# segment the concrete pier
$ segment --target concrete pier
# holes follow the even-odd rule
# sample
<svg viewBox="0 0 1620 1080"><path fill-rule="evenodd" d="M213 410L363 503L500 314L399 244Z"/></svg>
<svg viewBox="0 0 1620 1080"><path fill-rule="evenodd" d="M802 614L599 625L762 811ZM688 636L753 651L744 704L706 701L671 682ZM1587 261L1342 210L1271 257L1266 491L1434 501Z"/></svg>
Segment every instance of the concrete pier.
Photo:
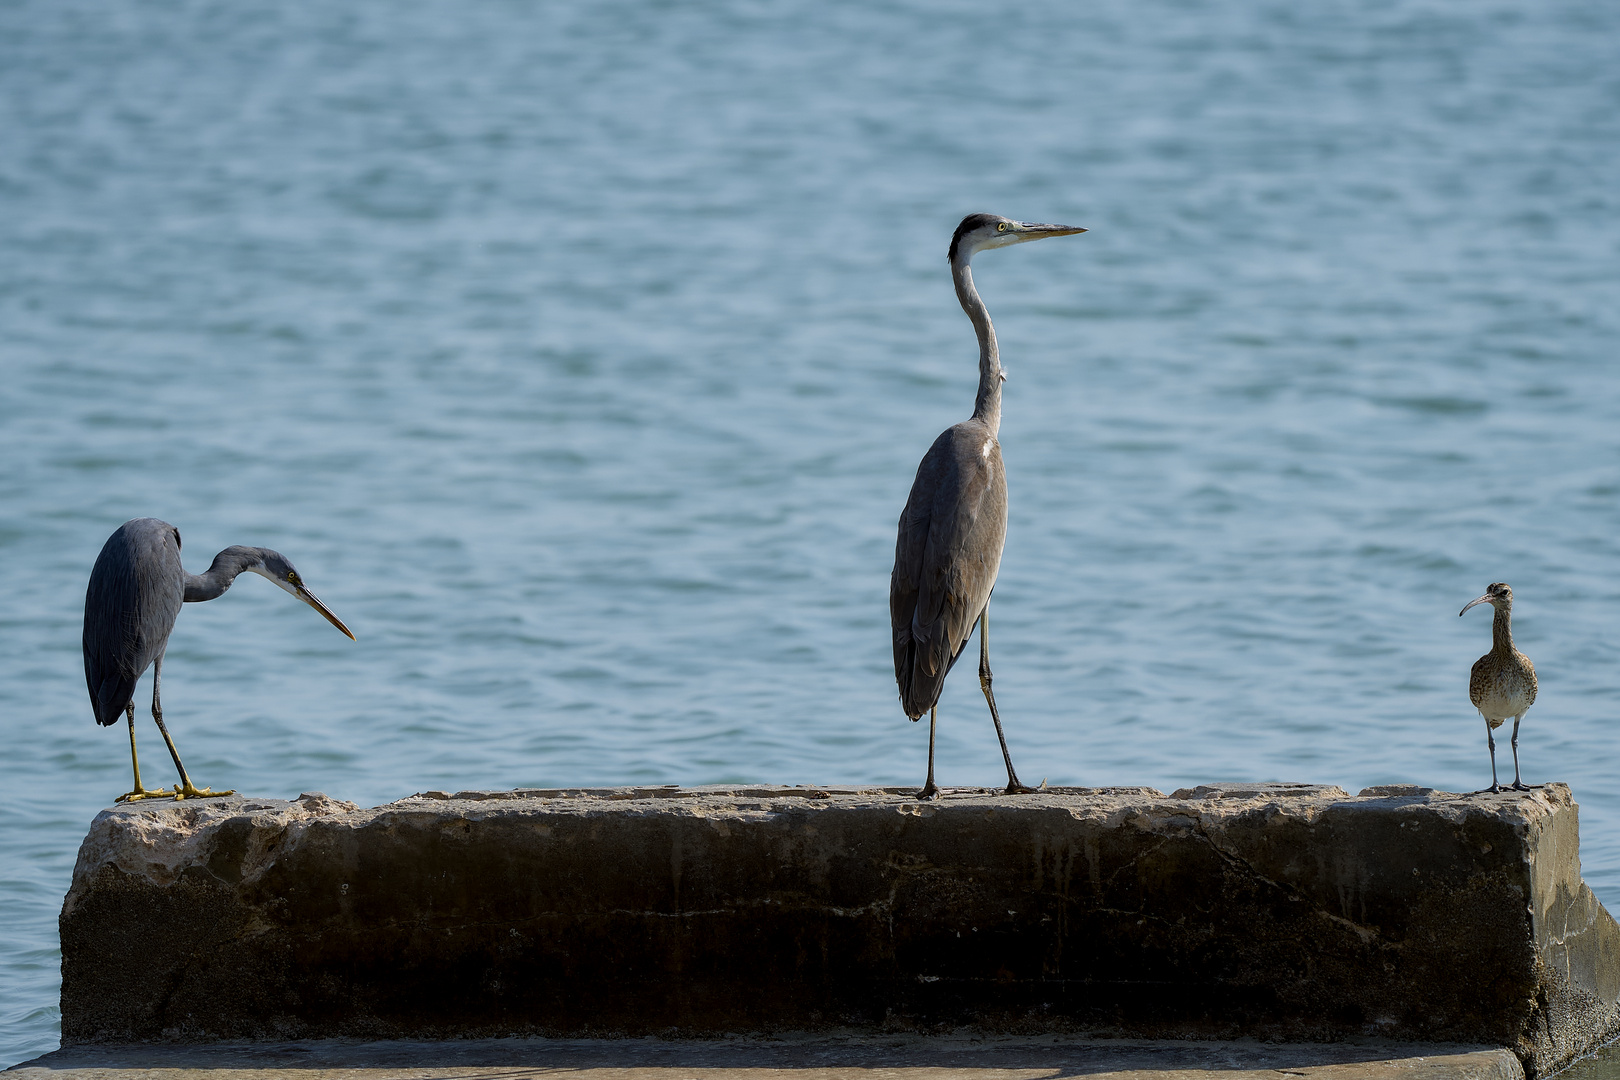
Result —
<svg viewBox="0 0 1620 1080"><path fill-rule="evenodd" d="M577 1039L452 1040L439 1042L327 1040L194 1045L86 1046L65 1049L14 1067L15 1080L515 1080L566 1075L571 1080L907 1080L1037 1080L1081 1076L1097 1080L1524 1080L1519 1060L1504 1049L1383 1043L1277 1044L1252 1042L1184 1042L889 1034L713 1040Z"/></svg>
<svg viewBox="0 0 1620 1080"><path fill-rule="evenodd" d="M1410 788L1369 789L1355 798L1334 787L1275 784L1206 786L1164 795L1150 789L1057 790L1011 798L973 789L921 804L901 790L838 788L633 789L428 793L369 811L321 796L144 804L102 812L85 840L62 916L64 1046L158 1040L549 1036L709 1036L840 1029L878 1033L965 1031L999 1037L1096 1033L1144 1038L1385 1039L1507 1047L1534 1079L1620 1032L1620 929L1579 878L1577 810L1566 786L1474 797Z"/></svg>

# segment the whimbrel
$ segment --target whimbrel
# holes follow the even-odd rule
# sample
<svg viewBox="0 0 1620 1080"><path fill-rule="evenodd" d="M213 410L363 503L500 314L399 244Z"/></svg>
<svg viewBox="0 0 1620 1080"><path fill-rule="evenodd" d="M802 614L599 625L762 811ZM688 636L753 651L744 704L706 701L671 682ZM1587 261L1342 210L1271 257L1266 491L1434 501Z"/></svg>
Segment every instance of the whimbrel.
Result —
<svg viewBox="0 0 1620 1080"><path fill-rule="evenodd" d="M1512 590L1505 582L1489 584L1486 594L1472 601L1459 612L1459 617L1477 604L1489 602L1495 610L1492 649L1473 664L1469 687L1470 699L1487 723L1487 735L1492 767L1492 785L1488 790L1493 793L1503 790L1498 782L1494 758L1495 743L1492 732L1510 716L1515 721L1511 741L1515 765L1514 790L1530 790L1520 779L1517 744L1521 718L1536 699L1538 686L1533 664L1525 655L1514 648L1511 632Z"/></svg>

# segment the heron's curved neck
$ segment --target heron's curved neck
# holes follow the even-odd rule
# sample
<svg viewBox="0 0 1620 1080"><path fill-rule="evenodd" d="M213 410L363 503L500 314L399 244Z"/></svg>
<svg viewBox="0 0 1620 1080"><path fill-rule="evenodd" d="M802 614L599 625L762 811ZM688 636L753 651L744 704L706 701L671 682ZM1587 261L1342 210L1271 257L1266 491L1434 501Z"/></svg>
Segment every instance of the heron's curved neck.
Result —
<svg viewBox="0 0 1620 1080"><path fill-rule="evenodd" d="M1497 653L1510 654L1514 651L1510 622L1510 607L1495 607L1493 623L1493 644L1492 651Z"/></svg>
<svg viewBox="0 0 1620 1080"><path fill-rule="evenodd" d="M263 557L259 549L242 546L233 546L217 553L208 571L200 575L187 573L184 597L184 602L197 602L211 600L225 593L239 574L258 564L262 564Z"/></svg>
<svg viewBox="0 0 1620 1080"><path fill-rule="evenodd" d="M953 279L960 304L974 325L980 348L979 371L979 384L973 418L987 424L993 436L999 432L1003 376L995 332L987 309L975 287L967 259L958 259L952 263Z"/></svg>

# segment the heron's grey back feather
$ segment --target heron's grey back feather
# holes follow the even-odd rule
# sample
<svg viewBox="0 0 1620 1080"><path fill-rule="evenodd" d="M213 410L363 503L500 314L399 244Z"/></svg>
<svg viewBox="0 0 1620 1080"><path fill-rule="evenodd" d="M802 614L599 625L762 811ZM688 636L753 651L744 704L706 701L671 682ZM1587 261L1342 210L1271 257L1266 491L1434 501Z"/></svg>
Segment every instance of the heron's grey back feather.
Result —
<svg viewBox="0 0 1620 1080"><path fill-rule="evenodd" d="M83 646L87 684L98 724L116 724L131 700L139 678L163 652L183 602L186 576L181 564L179 533L172 525L154 518L138 518L125 523L107 540L92 570L86 596Z"/></svg>
<svg viewBox="0 0 1620 1080"><path fill-rule="evenodd" d="M1006 533L1007 493L999 445L989 425L972 418L944 431L925 454L899 522L895 563L891 579L891 617L896 675L906 715L916 719L936 705L945 677L967 641L994 588Z"/></svg>
<svg viewBox="0 0 1620 1080"><path fill-rule="evenodd" d="M233 545L216 555L209 570L200 576L187 573L181 563L181 538L176 527L153 517L128 520L106 542L92 570L86 598L83 645L87 685L98 722L104 726L116 723L133 697L136 684L147 668L162 655L183 603L210 600L224 593L243 570L272 560L290 567L283 556L269 549Z"/></svg>

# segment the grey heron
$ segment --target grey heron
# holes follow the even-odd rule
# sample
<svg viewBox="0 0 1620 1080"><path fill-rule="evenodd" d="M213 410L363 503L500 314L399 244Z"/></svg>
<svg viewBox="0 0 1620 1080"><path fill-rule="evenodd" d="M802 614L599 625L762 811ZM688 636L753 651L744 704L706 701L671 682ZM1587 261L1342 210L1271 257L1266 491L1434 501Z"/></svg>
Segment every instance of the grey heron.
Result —
<svg viewBox="0 0 1620 1080"><path fill-rule="evenodd" d="M261 575L316 610L352 640L351 631L305 587L301 577L285 556L266 548L231 546L218 553L208 571L197 576L182 569L180 533L174 526L153 517L128 520L108 538L92 569L86 596L83 647L88 691L98 724L110 727L122 714L128 717L135 789L119 798L119 802L159 797L186 798L233 794L194 787L163 721L160 698L161 669L166 645L183 603L211 600L223 594L243 571ZM138 680L149 666L153 667L152 714L182 780L172 791L143 788L135 746L133 694Z"/></svg>
<svg viewBox="0 0 1620 1080"><path fill-rule="evenodd" d="M1472 665L1469 687L1470 700L1487 723L1487 737L1492 769L1492 785L1486 791L1501 792L1494 759L1494 730L1510 716L1515 720L1511 741L1515 766L1513 790L1530 790L1521 782L1517 746L1520 721L1537 697L1538 684L1532 661L1514 647L1511 630L1512 591L1508 583L1498 582L1489 585L1486 593L1465 605L1458 617L1480 603L1490 603L1494 609L1492 649Z"/></svg>
<svg viewBox="0 0 1620 1080"><path fill-rule="evenodd" d="M899 523L890 597L895 671L905 715L916 722L926 710L930 716L928 774L918 799L935 797L934 752L938 702L943 682L978 623L980 644L979 676L1008 770L1007 794L1031 791L1017 780L992 691L992 674L988 657L988 603L997 577L1007 525L1006 484L998 438L1004 376L992 321L975 287L969 265L976 252L1044 238L1086 232L1083 228L1021 222L990 214L972 214L962 220L951 239L948 257L958 300L975 328L979 346L979 383L973 416L945 430L933 443L920 464Z"/></svg>

